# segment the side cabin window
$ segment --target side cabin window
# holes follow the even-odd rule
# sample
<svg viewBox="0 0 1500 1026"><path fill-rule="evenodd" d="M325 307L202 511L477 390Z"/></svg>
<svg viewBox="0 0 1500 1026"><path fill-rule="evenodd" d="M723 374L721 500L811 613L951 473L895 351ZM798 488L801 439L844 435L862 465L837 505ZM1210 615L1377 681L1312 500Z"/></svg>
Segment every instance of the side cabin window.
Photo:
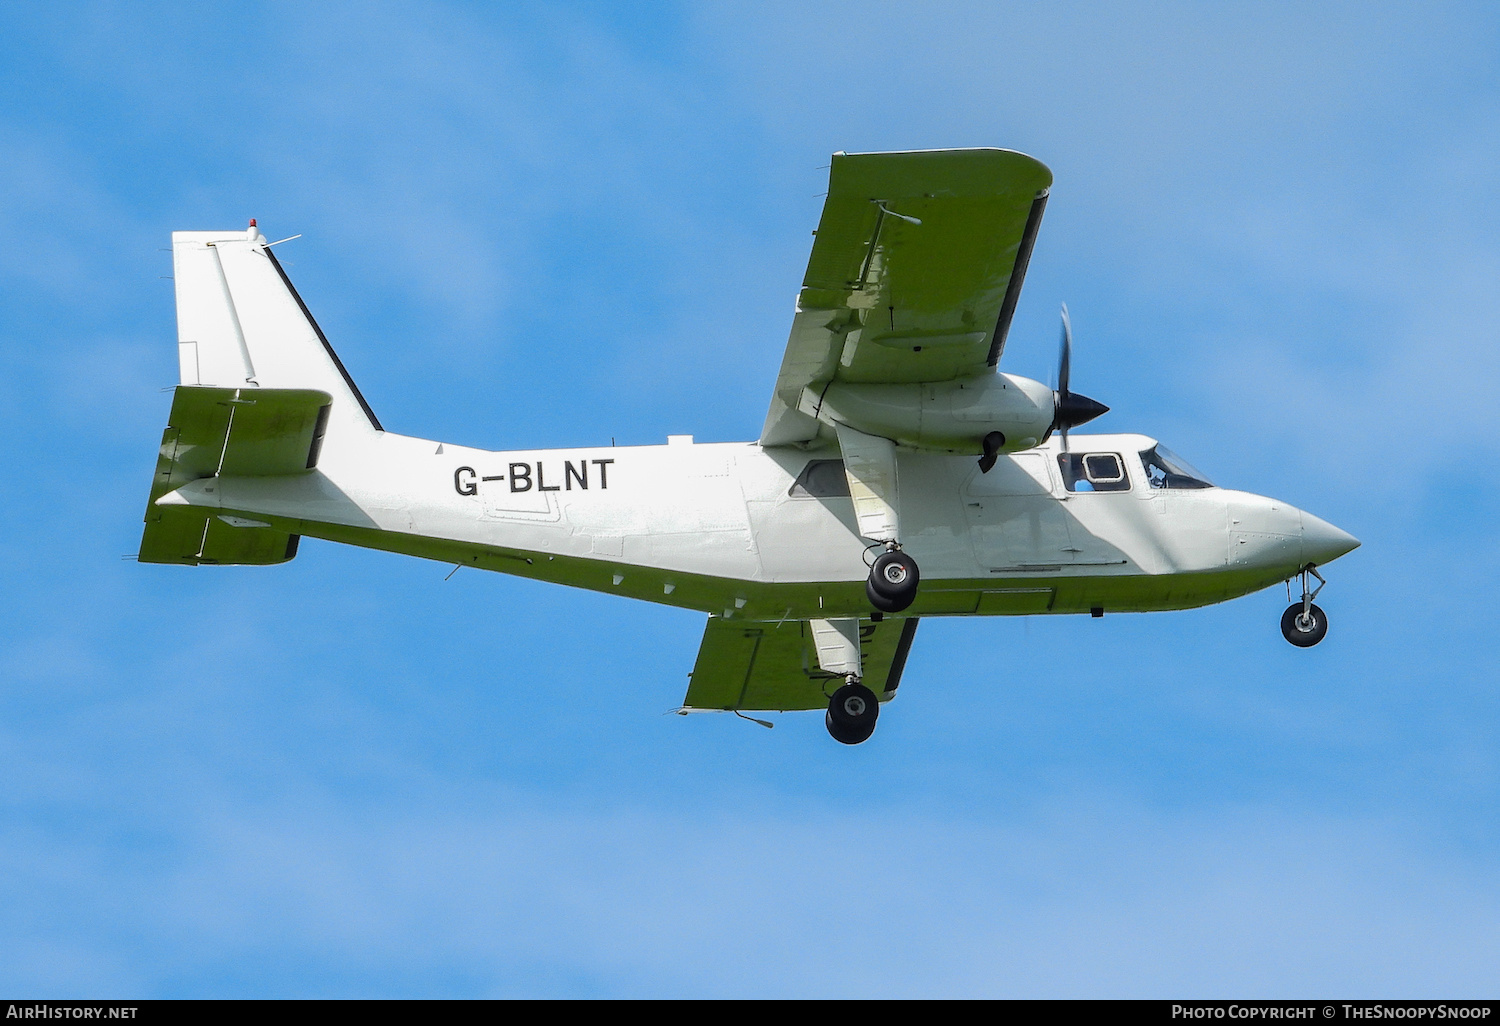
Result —
<svg viewBox="0 0 1500 1026"><path fill-rule="evenodd" d="M1200 489L1213 487L1206 477L1164 446L1159 445L1140 454L1148 482L1153 489Z"/></svg>
<svg viewBox="0 0 1500 1026"><path fill-rule="evenodd" d="M789 489L789 497L821 497L850 496L850 491L842 459L826 459L824 460L813 460L808 463Z"/></svg>
<svg viewBox="0 0 1500 1026"><path fill-rule="evenodd" d="M1103 491L1129 491L1130 485L1120 454L1111 453L1068 453L1059 455L1058 460L1066 489L1070 492Z"/></svg>

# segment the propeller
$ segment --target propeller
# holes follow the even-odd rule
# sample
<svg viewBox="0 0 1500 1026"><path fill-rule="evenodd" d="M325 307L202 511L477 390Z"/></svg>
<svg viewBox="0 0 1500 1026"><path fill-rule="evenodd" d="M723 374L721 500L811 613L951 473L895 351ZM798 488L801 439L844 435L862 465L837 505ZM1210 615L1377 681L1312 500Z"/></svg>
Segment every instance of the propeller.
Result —
<svg viewBox="0 0 1500 1026"><path fill-rule="evenodd" d="M1058 379L1058 386L1054 393L1054 420L1049 430L1057 430L1061 435L1063 451L1067 453L1067 434L1070 429L1088 422L1109 411L1109 407L1090 398L1071 391L1069 387L1072 343L1072 330L1067 306L1063 303L1061 314L1062 323Z"/></svg>

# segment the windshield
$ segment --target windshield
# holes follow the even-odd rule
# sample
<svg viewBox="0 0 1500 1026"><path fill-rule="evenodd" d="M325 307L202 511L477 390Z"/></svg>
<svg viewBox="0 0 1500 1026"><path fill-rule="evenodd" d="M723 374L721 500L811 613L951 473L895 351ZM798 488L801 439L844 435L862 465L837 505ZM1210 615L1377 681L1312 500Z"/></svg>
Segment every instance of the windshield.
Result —
<svg viewBox="0 0 1500 1026"><path fill-rule="evenodd" d="M1180 457L1164 446L1158 445L1153 448L1142 452L1141 457L1150 486L1156 489L1197 489L1214 487L1202 474Z"/></svg>

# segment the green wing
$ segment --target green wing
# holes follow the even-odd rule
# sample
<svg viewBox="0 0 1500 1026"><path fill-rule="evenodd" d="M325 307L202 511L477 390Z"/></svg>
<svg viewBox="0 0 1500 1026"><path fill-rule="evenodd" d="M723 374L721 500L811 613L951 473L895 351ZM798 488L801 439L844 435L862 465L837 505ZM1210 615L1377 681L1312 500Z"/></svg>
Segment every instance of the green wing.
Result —
<svg viewBox="0 0 1500 1026"><path fill-rule="evenodd" d="M833 155L829 189L761 443L769 445L811 440L817 434L817 419L800 409L805 391L817 393L829 382L907 383L945 381L992 371L999 361L1052 179L1051 171L1031 157L1006 149L972 149Z"/></svg>
<svg viewBox="0 0 1500 1026"><path fill-rule="evenodd" d="M830 696L845 678L819 669L810 625L804 621L777 623L731 621L711 616L707 625L682 709L715 710L782 711L826 708ZM895 694L918 623L917 618L860 621L861 656L864 672L862 682L886 702Z"/></svg>
<svg viewBox="0 0 1500 1026"><path fill-rule="evenodd" d="M146 522L138 559L143 562L189 564L214 563L263 565L284 562L296 554L297 536L256 521L215 515L210 511L178 506L157 506L157 499L192 481L213 476L265 476L303 473L315 467L331 398L325 391L295 389L246 389L181 386L176 389L168 426L164 432L145 517Z"/></svg>

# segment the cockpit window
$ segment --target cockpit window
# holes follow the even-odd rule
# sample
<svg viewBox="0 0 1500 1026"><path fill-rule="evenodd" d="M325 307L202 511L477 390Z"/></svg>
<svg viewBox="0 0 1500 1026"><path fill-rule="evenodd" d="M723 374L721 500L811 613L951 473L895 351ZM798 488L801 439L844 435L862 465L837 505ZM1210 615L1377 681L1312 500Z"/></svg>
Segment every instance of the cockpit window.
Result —
<svg viewBox="0 0 1500 1026"><path fill-rule="evenodd" d="M1140 454L1150 486L1155 489L1198 489L1214 487L1201 473L1164 446L1159 445Z"/></svg>
<svg viewBox="0 0 1500 1026"><path fill-rule="evenodd" d="M1071 453L1059 455L1058 459L1065 486L1069 492L1100 491L1129 491L1130 485L1120 455L1113 453L1090 453L1082 454Z"/></svg>

